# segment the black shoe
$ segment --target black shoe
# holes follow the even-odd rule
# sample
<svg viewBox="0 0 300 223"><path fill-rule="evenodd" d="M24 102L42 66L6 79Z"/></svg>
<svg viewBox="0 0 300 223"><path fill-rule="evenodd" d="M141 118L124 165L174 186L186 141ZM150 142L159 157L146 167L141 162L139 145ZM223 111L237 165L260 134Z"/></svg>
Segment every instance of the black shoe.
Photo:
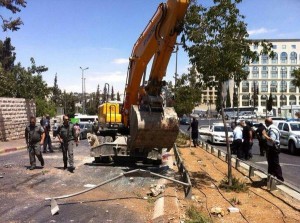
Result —
<svg viewBox="0 0 300 223"><path fill-rule="evenodd" d="M35 168L35 166L31 166L30 165L29 170L34 170Z"/></svg>
<svg viewBox="0 0 300 223"><path fill-rule="evenodd" d="M44 167L44 160L43 158L40 162L42 167Z"/></svg>
<svg viewBox="0 0 300 223"><path fill-rule="evenodd" d="M66 170L67 169L67 165L64 165L64 168L62 169Z"/></svg>
<svg viewBox="0 0 300 223"><path fill-rule="evenodd" d="M72 174L73 173L75 169L75 167L71 166L70 165L69 170Z"/></svg>
<svg viewBox="0 0 300 223"><path fill-rule="evenodd" d="M48 151L51 153L54 153L54 151L52 150Z"/></svg>
<svg viewBox="0 0 300 223"><path fill-rule="evenodd" d="M43 153L47 153L48 152L44 150Z"/></svg>

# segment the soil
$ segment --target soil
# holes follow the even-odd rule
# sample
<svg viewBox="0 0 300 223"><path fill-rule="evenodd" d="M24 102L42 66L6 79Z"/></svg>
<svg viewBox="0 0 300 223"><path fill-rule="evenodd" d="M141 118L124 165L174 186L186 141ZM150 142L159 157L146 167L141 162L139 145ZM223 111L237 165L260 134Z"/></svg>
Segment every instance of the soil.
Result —
<svg viewBox="0 0 300 223"><path fill-rule="evenodd" d="M179 204L181 212L180 218L185 223L189 219L186 210L193 206L200 212L213 222L232 222L236 223L240 222L263 223L268 222L277 223L286 222L284 223L300 222L300 201L293 198L277 190L272 192L267 189L267 182L255 176L250 179L247 176L248 172L238 171L232 167L232 173L233 177L239 179L240 182L245 182L248 187L247 192L227 192L219 188L221 181L225 179L228 171L227 163L212 154L201 148L196 148L187 146L178 149L183 160L184 164L190 175L193 187L192 192L193 195L191 200L186 199L180 192L179 199ZM218 215L212 213L212 208L221 208L222 213ZM233 213L228 211L229 206L239 208L239 212Z"/></svg>

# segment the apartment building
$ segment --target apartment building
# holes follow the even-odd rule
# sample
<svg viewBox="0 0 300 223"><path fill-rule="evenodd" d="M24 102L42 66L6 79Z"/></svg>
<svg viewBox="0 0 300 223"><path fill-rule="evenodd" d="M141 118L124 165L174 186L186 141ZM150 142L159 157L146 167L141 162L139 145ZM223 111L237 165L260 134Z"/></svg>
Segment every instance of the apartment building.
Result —
<svg viewBox="0 0 300 223"><path fill-rule="evenodd" d="M275 58L270 58L266 55L261 55L258 61L253 62L246 68L249 72L248 80L240 82L239 91L239 106L253 106L253 99L254 91L258 90L257 105L258 113L265 113L266 107L266 101L272 92L274 113L277 115L281 112L279 108L290 105L299 105L300 99L299 88L295 86L291 83L292 78L291 73L300 67L299 56L300 58L300 39L267 39L267 41L272 43L275 54ZM252 45L251 48L254 51L260 52L262 47Z"/></svg>
<svg viewBox="0 0 300 223"><path fill-rule="evenodd" d="M299 59L300 55L300 39L267 39L265 40L273 44L273 50L275 54L275 58L270 58L266 55L261 55L258 61L253 62L249 66L245 68L249 71L249 75L246 81L242 81L238 87L233 81L234 80L229 81L228 85L230 92L231 100L233 97L234 86L238 92L239 106L253 106L254 101L253 98L255 89L258 93L257 97L255 100L258 113L265 114L266 110L266 101L272 92L273 104L273 111L274 115L280 114L282 106L287 106L300 105L300 95L299 88L295 86L291 83L292 78L291 73L300 67L300 63ZM216 96L216 89L212 88L204 91L202 97L202 103L210 102L214 104ZM260 52L262 47L253 45L250 48L254 51Z"/></svg>

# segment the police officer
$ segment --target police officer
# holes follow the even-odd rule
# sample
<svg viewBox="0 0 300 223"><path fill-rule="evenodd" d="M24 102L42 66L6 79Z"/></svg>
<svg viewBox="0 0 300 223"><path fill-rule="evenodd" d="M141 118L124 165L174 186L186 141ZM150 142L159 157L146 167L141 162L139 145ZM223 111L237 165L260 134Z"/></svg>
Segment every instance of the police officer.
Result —
<svg viewBox="0 0 300 223"><path fill-rule="evenodd" d="M284 179L282 175L282 171L281 167L279 163L279 152L277 148L276 147L280 142L279 143L280 137L280 133L278 129L274 124L273 126L273 122L271 118L268 118L264 120L268 130L268 132L263 131L263 136L266 138L267 142L267 147L268 147L266 155L267 156L268 168L268 173L274 176L279 179L279 180L284 181Z"/></svg>
<svg viewBox="0 0 300 223"><path fill-rule="evenodd" d="M30 117L30 123L25 129L25 134L26 142L29 153L30 165L31 165L29 169L32 170L36 168L36 161L35 157L36 155L41 164L41 166L44 166L44 160L41 151L41 146L43 145L44 141L45 135L43 127L39 126L36 125L36 118L34 117Z"/></svg>
<svg viewBox="0 0 300 223"><path fill-rule="evenodd" d="M73 172L75 168L74 165L74 160L73 151L74 147L78 145L78 139L76 135L75 129L73 125L69 123L69 117L66 115L64 115L63 120L63 125L61 125L58 131L58 138L61 143L62 147L63 159L64 165L64 169L67 169L67 163L69 160L69 171L72 172Z"/></svg>

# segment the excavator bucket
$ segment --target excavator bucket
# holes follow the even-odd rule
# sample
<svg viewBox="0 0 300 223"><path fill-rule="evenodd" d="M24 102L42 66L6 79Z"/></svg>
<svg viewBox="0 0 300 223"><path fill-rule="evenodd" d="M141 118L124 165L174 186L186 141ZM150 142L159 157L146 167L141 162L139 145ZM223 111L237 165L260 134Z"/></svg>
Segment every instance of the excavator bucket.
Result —
<svg viewBox="0 0 300 223"><path fill-rule="evenodd" d="M169 149L172 148L177 137L179 130L178 118L174 108L170 107L164 108L162 112L139 111L138 106L133 105L131 110L130 123L130 139L128 145L128 150L135 149L145 149L150 151L155 148L160 149L165 148Z"/></svg>

